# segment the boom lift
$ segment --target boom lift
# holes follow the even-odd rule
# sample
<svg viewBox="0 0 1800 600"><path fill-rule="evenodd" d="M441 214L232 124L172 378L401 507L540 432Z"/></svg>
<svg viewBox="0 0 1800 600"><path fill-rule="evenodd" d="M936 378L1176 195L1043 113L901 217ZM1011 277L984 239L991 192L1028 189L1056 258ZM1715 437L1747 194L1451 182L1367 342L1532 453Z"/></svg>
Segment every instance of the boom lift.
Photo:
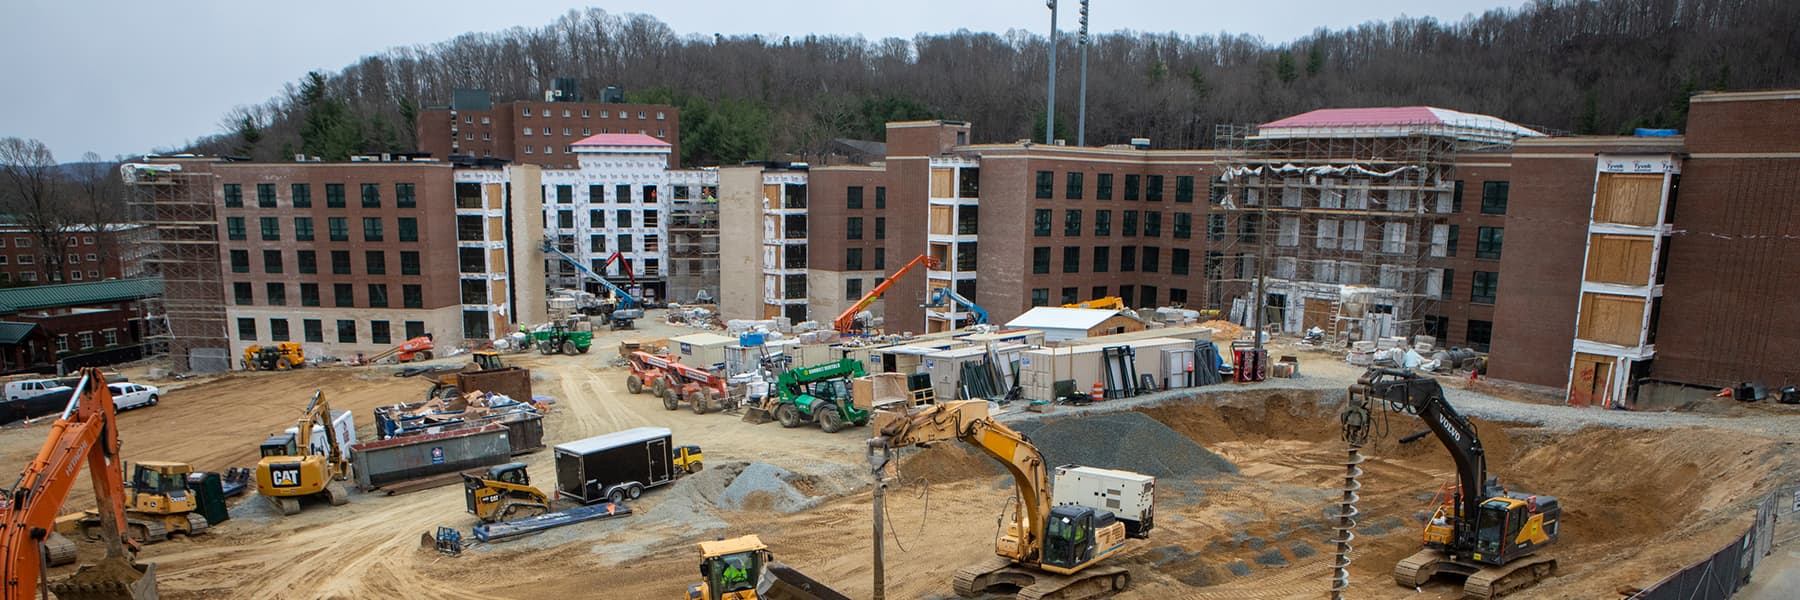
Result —
<svg viewBox="0 0 1800 600"><path fill-rule="evenodd" d="M906 264L880 284L876 286L855 303L835 318L833 322L835 330L842 334L851 334L858 331L856 320L857 314L868 307L907 273L922 264L928 269L939 269L939 261L931 256L922 254Z"/></svg>
<svg viewBox="0 0 1800 600"><path fill-rule="evenodd" d="M411 338L403 343L363 360L362 364L374 364L391 357L397 362L402 363L412 362L416 360L429 360L433 358L433 341L430 335Z"/></svg>
<svg viewBox="0 0 1800 600"><path fill-rule="evenodd" d="M89 598L156 598L155 564L137 565L131 559L137 548L126 540L127 522L115 411L107 385L98 368L84 368L69 405L52 425L48 440L21 474L0 511L0 600L25 600L49 591L66 600ZM106 552L99 564L83 566L73 577L53 584L44 581L46 565L73 558L75 544L52 534L60 507L70 490L85 458L102 521L99 528Z"/></svg>
<svg viewBox="0 0 1800 600"><path fill-rule="evenodd" d="M293 515L300 511L300 498L322 494L334 507L348 503L348 491L338 482L349 477L350 464L339 444L328 403L324 400L322 390L314 394L304 414L297 422L297 433L272 436L260 446L261 455L256 472L258 493L273 504L282 515ZM325 428L327 442L327 454L312 454L310 442L314 425Z"/></svg>
<svg viewBox="0 0 1800 600"><path fill-rule="evenodd" d="M924 446L940 441L961 440L1004 465L1014 479L1017 494L1015 516L996 542L997 560L960 569L952 582L955 593L971 598L1000 586L1017 587L1021 599L1079 600L1109 596L1129 587L1130 572L1118 566L1098 566L1098 562L1122 549L1127 538L1127 525L1105 509L1077 504L1054 505L1050 478L1042 453L1021 434L990 417L986 400L942 402L914 411L877 411L874 418L878 436L869 441L870 451L881 451L871 462L878 472L884 469L892 447ZM1139 521L1136 535L1146 538L1152 525L1147 518Z"/></svg>
<svg viewBox="0 0 1800 600"><path fill-rule="evenodd" d="M726 409L731 398L727 379L707 370L676 362L670 362L665 372L668 383L662 397L664 407L669 410L677 410L682 402L688 403L695 414L704 414L713 408Z"/></svg>
<svg viewBox="0 0 1800 600"><path fill-rule="evenodd" d="M1122 310L1126 308L1123 298L1115 296L1104 297L1072 304L1064 304L1062 308L1098 309L1099 310Z"/></svg>
<svg viewBox="0 0 1800 600"><path fill-rule="evenodd" d="M557 249L552 239L545 239L539 249L547 254L555 256L572 265L585 277L600 284L617 298L617 307L606 317L613 330L631 329L635 320L643 317L642 300L604 278L579 260ZM621 253L615 252L602 267L622 257ZM627 274L631 274L629 260L625 260ZM634 281L636 276L630 275Z"/></svg>
<svg viewBox="0 0 1800 600"><path fill-rule="evenodd" d="M940 307L945 305L947 301L953 301L957 304L967 308L971 314L970 325L981 325L989 322L989 315L987 311L970 300L956 292L950 286L933 289L927 304L928 307Z"/></svg>
<svg viewBox="0 0 1800 600"><path fill-rule="evenodd" d="M860 426L868 423L870 412L853 406L851 379L867 375L861 362L853 359L841 359L837 361L783 372L777 379L775 392L765 401L774 404L769 409L782 426L790 428L817 421L825 433L835 433L847 425Z"/></svg>
<svg viewBox="0 0 1800 600"><path fill-rule="evenodd" d="M1473 424L1453 409L1436 379L1399 369L1371 368L1350 389L1342 417L1346 442L1359 446L1366 441L1374 424L1372 403L1384 402L1391 411L1419 416L1452 455L1458 474L1457 489L1436 508L1422 535L1425 548L1395 565L1394 580L1401 586L1417 588L1439 572L1466 575L1464 598L1487 599L1530 585L1554 572L1557 560L1536 553L1558 541L1561 509L1556 498L1506 490L1487 475L1484 450Z"/></svg>

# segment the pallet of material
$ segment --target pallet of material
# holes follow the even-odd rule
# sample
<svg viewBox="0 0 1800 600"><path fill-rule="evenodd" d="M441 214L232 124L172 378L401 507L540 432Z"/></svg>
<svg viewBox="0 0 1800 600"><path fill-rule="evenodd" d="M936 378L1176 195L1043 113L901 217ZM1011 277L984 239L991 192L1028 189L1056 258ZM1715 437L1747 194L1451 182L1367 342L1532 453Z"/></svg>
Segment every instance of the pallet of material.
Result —
<svg viewBox="0 0 1800 600"><path fill-rule="evenodd" d="M633 513L629 506L614 504L609 501L597 504L577 507L561 511L510 521L478 525L473 528L473 535L481 542L494 542L577 523L627 516Z"/></svg>

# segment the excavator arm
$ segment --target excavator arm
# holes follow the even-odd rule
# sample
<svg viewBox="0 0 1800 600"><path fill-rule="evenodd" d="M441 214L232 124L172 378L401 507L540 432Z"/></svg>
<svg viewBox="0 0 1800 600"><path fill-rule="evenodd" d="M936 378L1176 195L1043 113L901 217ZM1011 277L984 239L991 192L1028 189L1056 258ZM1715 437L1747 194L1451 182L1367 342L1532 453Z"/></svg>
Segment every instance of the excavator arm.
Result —
<svg viewBox="0 0 1800 600"><path fill-rule="evenodd" d="M1393 411L1416 415L1423 420L1435 436L1452 455L1458 472L1457 517L1463 520L1473 520L1483 502L1493 495L1488 488L1484 450L1474 425L1454 409L1446 399L1442 388L1437 379L1403 370L1384 368L1371 368L1350 389L1346 405L1345 434L1354 444L1367 437L1367 428L1372 422L1369 412L1372 399L1378 399ZM1474 527L1460 526L1455 528L1457 537L1469 536L1468 540L1457 540L1473 546ZM1360 416L1350 417L1359 410ZM1351 425L1358 420L1362 425Z"/></svg>
<svg viewBox="0 0 1800 600"><path fill-rule="evenodd" d="M1014 524L1020 537L1011 552L1002 552L1006 557L1021 564L1034 565L1040 562L1048 511L1052 507L1051 485L1042 453L1020 433L991 418L985 400L941 402L913 412L878 411L873 420L879 435L870 444L881 447L925 446L938 441L960 440L978 449L1004 466L1014 479L1021 504Z"/></svg>
<svg viewBox="0 0 1800 600"><path fill-rule="evenodd" d="M124 486L114 405L105 380L96 368L83 369L81 380L62 416L52 425L49 438L31 463L27 465L0 511L0 567L6 571L0 575L0 599L31 598L44 575L40 545L53 530L57 515L73 484L83 461L87 463L101 520L107 560L129 562L125 537L126 521L123 491ZM86 582L116 584L120 588L139 589L141 581ZM148 584L154 586L153 575Z"/></svg>
<svg viewBox="0 0 1800 600"><path fill-rule="evenodd" d="M837 332L847 334L853 332L856 314L865 309L881 296L901 278L911 270L922 264L928 269L935 269L939 267L939 261L931 256L922 254L906 264L880 284L876 286L855 303L835 318L833 324Z"/></svg>

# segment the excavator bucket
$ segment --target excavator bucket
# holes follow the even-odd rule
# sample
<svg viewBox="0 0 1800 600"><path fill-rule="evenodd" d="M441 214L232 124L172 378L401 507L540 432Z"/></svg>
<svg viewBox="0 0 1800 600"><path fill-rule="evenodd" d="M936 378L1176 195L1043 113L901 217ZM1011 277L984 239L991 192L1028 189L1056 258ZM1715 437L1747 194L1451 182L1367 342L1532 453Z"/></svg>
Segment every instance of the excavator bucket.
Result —
<svg viewBox="0 0 1800 600"><path fill-rule="evenodd" d="M757 587L757 597L761 600L849 600L849 597L780 562L771 562L765 566L763 575Z"/></svg>
<svg viewBox="0 0 1800 600"><path fill-rule="evenodd" d="M72 576L49 584L49 590L60 600L154 600L158 599L155 564L134 564L128 559L117 557L107 557L92 564L84 565Z"/></svg>

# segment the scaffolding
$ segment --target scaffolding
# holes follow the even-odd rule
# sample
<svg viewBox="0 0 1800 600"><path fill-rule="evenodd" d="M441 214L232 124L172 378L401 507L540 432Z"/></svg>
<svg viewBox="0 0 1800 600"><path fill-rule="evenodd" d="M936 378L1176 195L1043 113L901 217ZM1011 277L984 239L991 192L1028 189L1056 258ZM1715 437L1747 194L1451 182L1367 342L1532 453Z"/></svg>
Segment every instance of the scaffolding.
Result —
<svg viewBox="0 0 1800 600"><path fill-rule="evenodd" d="M214 370L229 366L227 330L214 190L215 178L203 161L125 165L128 205L135 219L151 227L153 234L142 239L152 247L141 251L149 274L163 278L163 299L143 302L146 356L167 356L175 371Z"/></svg>
<svg viewBox="0 0 1800 600"><path fill-rule="evenodd" d="M715 303L720 294L719 253L720 244L719 205L716 196L717 186L692 186L692 197L684 198L678 193L672 204L669 226L668 255L668 298L673 301L703 303L706 298Z"/></svg>
<svg viewBox="0 0 1800 600"><path fill-rule="evenodd" d="M1280 137L1259 135L1234 125L1217 129L1216 146L1234 151L1213 183L1214 212L1207 226L1210 246L1205 265L1208 305L1229 311L1236 322L1249 324L1259 310L1250 303L1261 300L1261 323L1294 334L1317 327L1336 343L1429 332L1428 317L1436 314L1447 259L1448 223L1454 209L1456 152L1491 145L1492 140L1420 123L1417 127L1387 124L1377 136L1355 128L1322 128L1306 133L1283 132Z"/></svg>

